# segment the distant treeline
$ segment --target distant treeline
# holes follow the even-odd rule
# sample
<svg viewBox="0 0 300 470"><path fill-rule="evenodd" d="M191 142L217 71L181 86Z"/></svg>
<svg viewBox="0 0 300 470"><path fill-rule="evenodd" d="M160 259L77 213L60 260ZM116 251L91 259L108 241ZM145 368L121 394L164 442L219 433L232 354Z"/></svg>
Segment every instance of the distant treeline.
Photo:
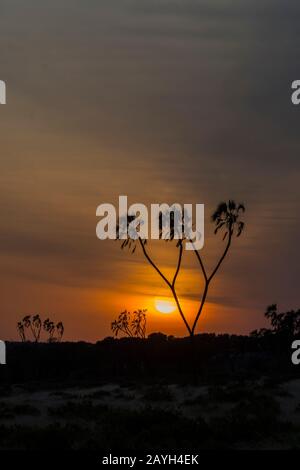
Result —
<svg viewBox="0 0 300 470"><path fill-rule="evenodd" d="M230 379L253 378L267 374L300 375L300 367L294 366L291 361L291 344L294 338L286 332L280 332L273 334L250 335L250 336L203 334L195 336L193 341L189 338L176 338L159 333L152 333L147 339L131 338L114 339L110 337L93 344L83 342L45 343L7 343L7 365L0 367L0 384L5 385L23 383L44 384L48 387L53 383L53 387L88 383L89 385L110 381L121 381L140 380L146 382L155 379L170 382L183 382L194 380L195 374L200 381L222 381Z"/></svg>

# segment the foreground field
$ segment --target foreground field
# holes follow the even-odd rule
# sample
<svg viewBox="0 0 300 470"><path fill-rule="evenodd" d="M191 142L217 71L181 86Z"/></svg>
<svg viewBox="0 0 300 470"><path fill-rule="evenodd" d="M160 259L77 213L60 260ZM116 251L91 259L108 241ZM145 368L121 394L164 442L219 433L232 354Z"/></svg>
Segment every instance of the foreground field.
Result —
<svg viewBox="0 0 300 470"><path fill-rule="evenodd" d="M247 381L215 386L201 386L169 384L160 383L149 385L137 383L108 383L93 387L84 388L80 387L33 391L27 386L14 386L3 389L0 405L0 449L85 449L94 450L111 448L120 449L153 449L196 448L194 449L233 448L289 449L299 447L300 427L300 379L277 383L270 379L265 378L252 382Z"/></svg>

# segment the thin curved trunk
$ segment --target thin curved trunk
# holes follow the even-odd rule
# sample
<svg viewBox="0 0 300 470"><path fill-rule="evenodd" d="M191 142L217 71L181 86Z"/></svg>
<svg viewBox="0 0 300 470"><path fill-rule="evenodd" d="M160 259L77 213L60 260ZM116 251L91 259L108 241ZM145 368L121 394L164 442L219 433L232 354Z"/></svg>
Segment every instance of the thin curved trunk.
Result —
<svg viewBox="0 0 300 470"><path fill-rule="evenodd" d="M144 244L139 237L139 241L145 256L148 261L161 277L171 290L172 294L181 317L188 331L189 335L193 334L191 329L187 321L183 312L176 292L175 287L176 280L180 269L182 258L182 252L183 250L182 243L180 243L179 250L179 254L178 258L177 267L173 278L172 283L168 280L156 265L150 257L147 252Z"/></svg>
<svg viewBox="0 0 300 470"><path fill-rule="evenodd" d="M199 261L205 276L205 285L199 309L193 324L192 329L192 334L196 333L195 332L196 327L204 306L206 299L208 293L209 285L211 281L217 272L226 256L228 251L231 244L232 233L232 229L229 230L229 235L227 244L225 249L222 255L215 268L209 277L207 277L204 267L203 263L199 254L195 251L197 258Z"/></svg>
<svg viewBox="0 0 300 470"><path fill-rule="evenodd" d="M205 286L199 309L193 324L192 330L192 334L194 335L197 324L197 323L202 312L203 307L205 303L208 291L209 283L209 281L205 281Z"/></svg>
<svg viewBox="0 0 300 470"><path fill-rule="evenodd" d="M229 234L227 245L222 256L221 257L217 265L210 276L209 275L208 282L210 282L218 270L224 259L228 251L231 244L232 234L232 229L230 229Z"/></svg>
<svg viewBox="0 0 300 470"><path fill-rule="evenodd" d="M172 287L170 282L168 280L163 274L158 267L157 267L148 254L145 248L145 246L141 239L140 237L139 240L142 249L145 256L148 261L157 272L162 278L167 285L171 288Z"/></svg>

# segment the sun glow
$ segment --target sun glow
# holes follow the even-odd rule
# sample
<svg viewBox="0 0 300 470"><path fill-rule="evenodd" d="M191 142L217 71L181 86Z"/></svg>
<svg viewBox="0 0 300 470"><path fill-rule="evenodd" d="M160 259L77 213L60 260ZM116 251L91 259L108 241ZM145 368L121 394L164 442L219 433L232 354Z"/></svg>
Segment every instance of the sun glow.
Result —
<svg viewBox="0 0 300 470"><path fill-rule="evenodd" d="M168 314L174 312L176 309L176 305L174 301L168 299L156 298L155 301L155 307L157 311L161 313Z"/></svg>

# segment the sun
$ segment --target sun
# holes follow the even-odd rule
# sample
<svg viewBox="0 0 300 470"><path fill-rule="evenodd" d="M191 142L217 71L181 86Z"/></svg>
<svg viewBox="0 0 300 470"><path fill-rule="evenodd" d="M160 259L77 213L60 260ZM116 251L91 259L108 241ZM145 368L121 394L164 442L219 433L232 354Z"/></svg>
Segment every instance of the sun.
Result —
<svg viewBox="0 0 300 470"><path fill-rule="evenodd" d="M168 314L174 312L176 309L176 305L173 301L168 299L156 298L155 301L155 307L157 311L161 313Z"/></svg>

